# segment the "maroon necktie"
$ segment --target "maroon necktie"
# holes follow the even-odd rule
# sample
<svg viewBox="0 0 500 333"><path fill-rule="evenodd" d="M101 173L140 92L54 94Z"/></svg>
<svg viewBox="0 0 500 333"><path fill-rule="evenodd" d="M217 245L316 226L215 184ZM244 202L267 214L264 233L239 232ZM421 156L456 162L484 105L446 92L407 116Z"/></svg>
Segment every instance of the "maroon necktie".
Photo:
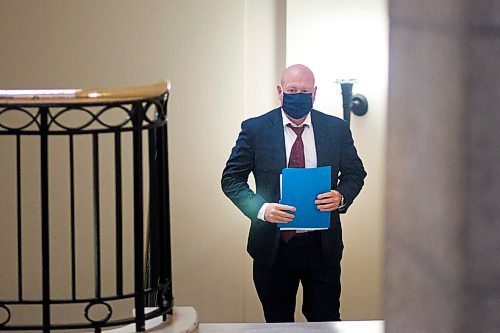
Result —
<svg viewBox="0 0 500 333"><path fill-rule="evenodd" d="M295 141L292 146L289 158L288 167L295 168L305 168L304 144L302 140L302 135L305 128L305 125L298 127L291 126L291 124L286 125L293 130L297 136ZM289 241L295 236L296 232L295 230L282 230L280 236L281 234L281 239L285 242Z"/></svg>

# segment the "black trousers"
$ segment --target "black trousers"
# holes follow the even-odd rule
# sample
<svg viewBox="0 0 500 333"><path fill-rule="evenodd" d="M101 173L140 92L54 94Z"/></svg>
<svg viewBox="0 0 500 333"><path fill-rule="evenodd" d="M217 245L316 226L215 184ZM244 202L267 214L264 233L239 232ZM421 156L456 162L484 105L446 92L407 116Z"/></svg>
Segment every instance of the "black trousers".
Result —
<svg viewBox="0 0 500 333"><path fill-rule="evenodd" d="M254 261L253 268L253 277L255 286L264 311L266 322L294 322L294 316L296 304L296 297L299 283L302 283L303 291L303 301L302 312L308 321L340 321L340 294L341 290L340 279L340 262L331 265L327 265L324 258L321 243L321 236L319 232L311 232L304 236L299 234L287 243L281 242L276 264L272 267L268 268Z"/></svg>

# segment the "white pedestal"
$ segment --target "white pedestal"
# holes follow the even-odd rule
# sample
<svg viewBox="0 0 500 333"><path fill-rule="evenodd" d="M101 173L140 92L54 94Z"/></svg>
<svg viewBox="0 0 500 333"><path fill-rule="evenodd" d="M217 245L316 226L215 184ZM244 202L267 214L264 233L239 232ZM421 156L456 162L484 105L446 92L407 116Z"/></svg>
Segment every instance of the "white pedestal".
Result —
<svg viewBox="0 0 500 333"><path fill-rule="evenodd" d="M167 333L197 333L199 324L197 312L193 307L173 307L173 314L170 320L163 322L161 316L157 318L151 319L146 321L146 332ZM135 324L131 324L120 328L104 331L106 333L135 333ZM146 308L146 313L148 312L148 308Z"/></svg>
<svg viewBox="0 0 500 333"><path fill-rule="evenodd" d="M199 329L199 333L285 333L360 333L384 333L384 321L343 321L341 322L316 322L306 323L302 322L292 323L272 323L268 324L264 323L224 323L200 324Z"/></svg>

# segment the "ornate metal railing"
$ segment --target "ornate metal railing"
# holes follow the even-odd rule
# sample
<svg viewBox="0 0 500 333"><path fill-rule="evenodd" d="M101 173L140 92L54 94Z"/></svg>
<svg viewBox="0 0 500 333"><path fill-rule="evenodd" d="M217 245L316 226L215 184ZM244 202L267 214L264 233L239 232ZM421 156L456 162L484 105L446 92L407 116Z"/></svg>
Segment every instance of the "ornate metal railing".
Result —
<svg viewBox="0 0 500 333"><path fill-rule="evenodd" d="M136 331L145 331L145 320L160 316L165 320L173 307L170 237L167 131L167 107L170 85L165 83L140 88L105 90L0 90L0 156L3 161L0 170L0 199L3 203L0 210L0 274L0 331L24 330L48 332L52 330L90 329L100 333L103 328L135 323Z"/></svg>

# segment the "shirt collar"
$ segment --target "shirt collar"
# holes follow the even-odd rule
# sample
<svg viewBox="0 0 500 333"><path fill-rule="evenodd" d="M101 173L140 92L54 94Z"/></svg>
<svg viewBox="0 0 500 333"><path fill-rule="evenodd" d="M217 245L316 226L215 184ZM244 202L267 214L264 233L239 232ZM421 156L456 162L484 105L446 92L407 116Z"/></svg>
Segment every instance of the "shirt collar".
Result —
<svg viewBox="0 0 500 333"><path fill-rule="evenodd" d="M290 120L286 115L282 108L281 110L282 114L283 126L285 129L288 124L290 124L294 127L299 127L296 125L292 122ZM305 125L306 125L310 128L312 128L311 116L311 112L309 112L304 121L300 126Z"/></svg>

